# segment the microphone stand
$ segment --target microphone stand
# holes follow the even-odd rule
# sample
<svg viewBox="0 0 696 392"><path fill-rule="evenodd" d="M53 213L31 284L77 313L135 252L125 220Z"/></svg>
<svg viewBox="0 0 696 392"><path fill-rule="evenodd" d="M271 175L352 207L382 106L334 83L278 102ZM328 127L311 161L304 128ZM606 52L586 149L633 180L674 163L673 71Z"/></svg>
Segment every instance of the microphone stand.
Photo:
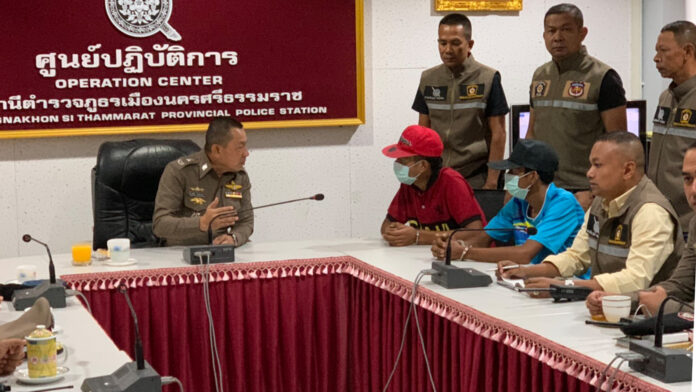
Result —
<svg viewBox="0 0 696 392"><path fill-rule="evenodd" d="M136 336L135 341L135 361L126 363L110 375L86 378L81 385L81 391L86 392L158 392L162 390L162 379L149 363L144 360L141 335L139 329L138 319L133 306L129 298L127 286L121 284L118 288L119 292L124 295L134 323Z"/></svg>
<svg viewBox="0 0 696 392"><path fill-rule="evenodd" d="M56 278L55 268L49 246L45 243L34 238L30 234L26 234L21 237L25 243L33 241L45 246L49 260L49 281L43 280L40 284L33 288L24 290L15 290L12 299L13 305L15 309L20 311L32 306L38 298L45 297L53 308L64 308L67 306L66 301L66 292L62 281L58 281Z"/></svg>
<svg viewBox="0 0 696 392"><path fill-rule="evenodd" d="M448 289L479 287L489 286L492 282L491 276L487 274L472 268L460 268L451 264L451 242L453 237L456 232L471 231L525 231L535 235L537 228L524 228L524 227L488 229L480 228L464 228L453 229L448 238L444 262L438 261L433 262L431 266L438 273L431 275L431 281L439 285Z"/></svg>
<svg viewBox="0 0 696 392"><path fill-rule="evenodd" d="M687 303L673 296L668 296L661 304L658 311L655 322L655 331L654 346L650 341L630 339L629 346L629 350L637 353L641 355L643 359L637 360L629 361L629 367L642 373L666 383L692 381L692 353L690 350L667 348L663 347L662 344L664 329L664 310L665 306L668 301L674 301L693 309L693 305Z"/></svg>

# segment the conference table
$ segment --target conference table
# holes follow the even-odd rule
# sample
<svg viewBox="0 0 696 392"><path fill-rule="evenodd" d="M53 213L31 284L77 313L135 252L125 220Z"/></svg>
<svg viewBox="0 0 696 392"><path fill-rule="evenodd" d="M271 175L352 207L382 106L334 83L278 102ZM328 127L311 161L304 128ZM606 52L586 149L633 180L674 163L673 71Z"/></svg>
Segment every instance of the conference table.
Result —
<svg viewBox="0 0 696 392"><path fill-rule="evenodd" d="M236 262L209 266L211 306L223 371L225 390L312 391L367 391L382 390L398 352L409 308L414 278L433 262L428 246L393 248L380 239L348 239L269 242L251 242L236 249ZM416 300L418 317L437 391L592 391L615 353L628 350L615 344L622 335L619 330L584 324L589 317L583 302L555 303L550 299L535 299L495 284L486 287L449 290L434 284L426 276L420 283ZM97 260L89 266L72 266L70 254L53 255L57 272L70 287L81 291L90 300L92 315L73 297L65 309L54 309L55 323L62 329L57 335L68 351L68 376L50 386L72 385L78 390L84 378L108 374L132 359L134 331L130 314L118 286L126 284L140 322L146 360L161 374L179 377L188 391L213 391L214 387L208 325L201 282L206 266L190 265L183 260L183 247L134 249L130 252L137 264L115 268ZM389 391L421 391L432 390L413 316L406 332L406 345ZM615 376L614 391L691 391L691 382L665 384L631 370L626 363ZM40 278L47 278L46 255L4 259L1 279L12 280L16 265L37 264ZM455 261L456 265L490 273L495 264ZM18 316L5 301L0 308L0 323ZM17 391L33 391L38 387L20 384L12 375L4 379Z"/></svg>

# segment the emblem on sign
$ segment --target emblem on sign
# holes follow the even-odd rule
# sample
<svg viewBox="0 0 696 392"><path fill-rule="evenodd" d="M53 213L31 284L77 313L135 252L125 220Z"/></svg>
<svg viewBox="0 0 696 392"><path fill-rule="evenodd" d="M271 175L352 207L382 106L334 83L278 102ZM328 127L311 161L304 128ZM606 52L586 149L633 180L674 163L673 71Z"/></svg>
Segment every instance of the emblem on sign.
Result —
<svg viewBox="0 0 696 392"><path fill-rule="evenodd" d="M568 94L573 97L579 97L583 95L584 93L585 87L585 83L580 81L576 82L571 82L569 87Z"/></svg>
<svg viewBox="0 0 696 392"><path fill-rule="evenodd" d="M169 19L172 11L172 0L105 0L107 15L114 26L123 33L129 36L139 38L147 37L155 34L161 31L169 40L176 41L182 40L180 34L168 24Z"/></svg>

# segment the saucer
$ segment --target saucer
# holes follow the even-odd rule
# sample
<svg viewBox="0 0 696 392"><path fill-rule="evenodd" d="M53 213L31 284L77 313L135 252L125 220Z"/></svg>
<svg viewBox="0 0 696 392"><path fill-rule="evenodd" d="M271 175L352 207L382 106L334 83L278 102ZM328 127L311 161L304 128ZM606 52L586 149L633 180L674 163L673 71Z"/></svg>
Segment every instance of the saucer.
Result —
<svg viewBox="0 0 696 392"><path fill-rule="evenodd" d="M28 374L28 368L20 368L15 371L14 375L20 383L31 384L45 384L54 382L60 380L70 371L69 368L61 366L56 367L57 373L55 376L48 377L34 378L30 378Z"/></svg>
<svg viewBox="0 0 696 392"><path fill-rule="evenodd" d="M137 263L137 260L134 258L129 258L128 261L121 263L116 263L111 261L111 259L107 260L105 263L105 265L112 266L118 266L116 267L124 266L128 266L133 265Z"/></svg>

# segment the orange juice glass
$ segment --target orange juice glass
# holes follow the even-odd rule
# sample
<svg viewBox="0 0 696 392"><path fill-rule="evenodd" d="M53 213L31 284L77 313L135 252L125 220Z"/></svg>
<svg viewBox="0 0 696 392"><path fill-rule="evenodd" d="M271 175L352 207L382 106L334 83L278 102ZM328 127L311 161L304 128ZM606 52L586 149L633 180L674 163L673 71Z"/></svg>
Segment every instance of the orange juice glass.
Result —
<svg viewBox="0 0 696 392"><path fill-rule="evenodd" d="M92 257L92 248L91 244L87 243L79 243L81 244L76 244L72 246L72 256L74 265L90 265Z"/></svg>

